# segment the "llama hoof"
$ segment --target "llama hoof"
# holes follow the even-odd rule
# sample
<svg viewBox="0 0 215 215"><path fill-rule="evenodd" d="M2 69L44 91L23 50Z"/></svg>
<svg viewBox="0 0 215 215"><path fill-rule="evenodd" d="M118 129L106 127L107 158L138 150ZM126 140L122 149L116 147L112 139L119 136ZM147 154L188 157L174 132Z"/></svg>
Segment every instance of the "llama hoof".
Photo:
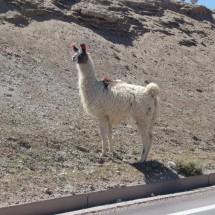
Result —
<svg viewBox="0 0 215 215"><path fill-rule="evenodd" d="M144 164L142 163L146 163L146 160L144 160L142 161L141 159L139 163Z"/></svg>
<svg viewBox="0 0 215 215"><path fill-rule="evenodd" d="M112 152L110 152L110 157L113 159L115 156L116 155Z"/></svg>
<svg viewBox="0 0 215 215"><path fill-rule="evenodd" d="M109 150L109 153L111 157L114 157L114 153L115 154L113 150Z"/></svg>
<svg viewBox="0 0 215 215"><path fill-rule="evenodd" d="M113 154L113 158L117 159L122 161L123 159L123 157L115 152Z"/></svg>
<svg viewBox="0 0 215 215"><path fill-rule="evenodd" d="M139 162L141 163L145 163L146 161L146 159L142 159L142 157Z"/></svg>
<svg viewBox="0 0 215 215"><path fill-rule="evenodd" d="M106 157L106 153L102 152L100 155L100 157Z"/></svg>

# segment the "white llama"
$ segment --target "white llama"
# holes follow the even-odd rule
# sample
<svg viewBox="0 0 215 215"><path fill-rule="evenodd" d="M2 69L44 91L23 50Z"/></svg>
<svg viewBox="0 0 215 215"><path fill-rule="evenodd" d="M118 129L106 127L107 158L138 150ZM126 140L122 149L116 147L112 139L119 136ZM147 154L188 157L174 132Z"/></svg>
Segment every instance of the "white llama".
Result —
<svg viewBox="0 0 215 215"><path fill-rule="evenodd" d="M72 60L77 62L77 66L79 78L79 89L81 100L86 111L90 114L98 118L102 139L102 156L106 155L108 143L109 141L109 149L111 153L113 153L112 142L112 127L114 124L118 124L131 116L135 121L142 140L143 146L142 156L140 161L142 162L146 161L148 155L151 147L152 139L152 130L158 110L158 101L159 87L154 83L149 83L146 87L135 85L133 85L120 81L113 83L108 83L103 80L98 80L96 77L94 67L92 60L86 51L86 47L85 44L81 44L79 49L73 46L74 54Z"/></svg>

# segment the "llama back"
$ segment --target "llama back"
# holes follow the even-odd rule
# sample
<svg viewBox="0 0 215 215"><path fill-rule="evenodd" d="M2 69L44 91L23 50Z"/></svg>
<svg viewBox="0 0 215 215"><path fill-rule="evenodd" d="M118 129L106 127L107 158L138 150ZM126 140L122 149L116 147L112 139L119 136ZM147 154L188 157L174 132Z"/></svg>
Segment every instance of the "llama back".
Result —
<svg viewBox="0 0 215 215"><path fill-rule="evenodd" d="M105 96L101 96L98 103L100 103L103 108L104 112L110 117L111 121L116 121L112 124L119 124L120 122L130 118L130 117L134 118L138 117L139 118L144 118L147 114L149 105L153 113L150 114L154 115L149 118L156 118L158 106L158 99L157 97L159 93L159 87L154 83L149 84L145 87L142 86L129 84L125 82L120 82L111 86L103 92L107 92Z"/></svg>

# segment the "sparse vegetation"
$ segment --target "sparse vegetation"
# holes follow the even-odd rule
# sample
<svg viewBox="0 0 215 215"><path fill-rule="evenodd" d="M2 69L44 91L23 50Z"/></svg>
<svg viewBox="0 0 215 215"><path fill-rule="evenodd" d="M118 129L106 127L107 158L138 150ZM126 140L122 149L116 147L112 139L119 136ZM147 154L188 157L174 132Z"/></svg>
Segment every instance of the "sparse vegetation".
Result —
<svg viewBox="0 0 215 215"><path fill-rule="evenodd" d="M194 160L191 158L187 158L183 157L183 158L176 159L175 162L176 165L179 173L184 175L187 176L192 176L199 175L203 174L202 166L199 161Z"/></svg>

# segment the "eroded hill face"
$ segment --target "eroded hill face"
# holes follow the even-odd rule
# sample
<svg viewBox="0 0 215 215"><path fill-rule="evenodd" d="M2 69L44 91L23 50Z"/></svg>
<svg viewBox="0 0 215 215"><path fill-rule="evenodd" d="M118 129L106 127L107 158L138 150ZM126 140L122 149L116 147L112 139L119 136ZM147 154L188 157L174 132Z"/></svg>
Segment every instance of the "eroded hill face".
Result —
<svg viewBox="0 0 215 215"><path fill-rule="evenodd" d="M72 1L68 0L46 0L40 1L26 0L22 1L18 0L14 1L6 1L2 0L1 3L3 5L2 9L3 13L1 16L2 19L15 24L22 26L28 25L33 20L41 21L53 18L70 22L76 22L76 23L103 30L110 31L117 34L136 33L136 34L150 31L152 27L148 23L149 17L160 17L164 16L167 10L188 16L197 20L214 22L212 11L203 6L193 6L189 4L186 4L169 0L135 0L137 1L129 0L121 0L114 1L104 0L92 0L84 1L76 0ZM170 23L170 25L178 25L183 20L177 20ZM154 22L162 26L168 23Z"/></svg>
<svg viewBox="0 0 215 215"><path fill-rule="evenodd" d="M171 179L179 176L164 167L167 161L182 157L199 160L203 164L205 172L214 172L215 150L214 146L215 138L215 100L214 96L215 88L215 39L214 12L202 6L195 6L167 1L130 1L120 0L110 1L94 0L88 1L50 0L42 1L24 0L8 1L0 0L0 6L0 102L0 142L1 146L0 157L0 179L3 186L0 193L2 204L29 201L68 194L72 192L84 192L117 186ZM161 87L160 104L160 115L154 130L154 143L149 159L155 161L142 168L142 172L132 164L140 158L141 144L135 126L131 123L133 130L128 124L114 130L114 147L119 157L112 159L99 157L100 145L99 131L96 119L84 113L79 99L77 83L78 79L75 64L72 63L69 44L73 42L80 43L85 42L94 61L99 79L107 76L113 79L119 79L136 84L145 85L153 80ZM46 192L48 187L50 192Z"/></svg>

